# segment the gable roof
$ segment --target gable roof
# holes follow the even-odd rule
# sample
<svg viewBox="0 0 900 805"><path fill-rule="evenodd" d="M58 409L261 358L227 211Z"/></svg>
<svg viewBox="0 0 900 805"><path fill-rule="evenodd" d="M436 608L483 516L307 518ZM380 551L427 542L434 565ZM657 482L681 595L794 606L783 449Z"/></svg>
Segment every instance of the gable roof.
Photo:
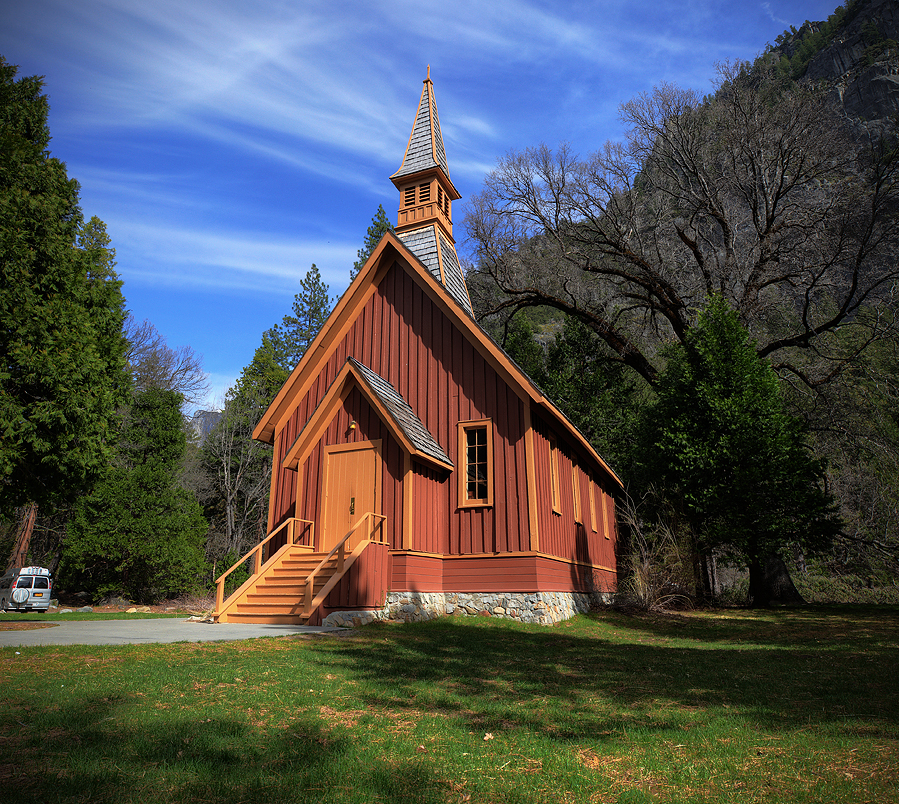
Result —
<svg viewBox="0 0 900 805"><path fill-rule="evenodd" d="M445 470L454 470L454 464L430 433L409 405L389 382L351 356L347 358L341 370L329 386L313 413L298 434L282 460L282 466L296 470L330 422L339 405L346 399L352 387L357 387L400 445L411 457Z"/></svg>
<svg viewBox="0 0 900 805"><path fill-rule="evenodd" d="M427 455L451 469L455 466L400 393L386 380L351 356L347 360L357 371L360 380L366 383L369 389L381 404L398 428L418 453Z"/></svg>
<svg viewBox="0 0 900 805"><path fill-rule="evenodd" d="M483 329L431 271L409 250L396 234L387 232L382 239L341 299L255 428L253 438L271 444L277 431L282 429L294 410L293 400L302 399L329 360L333 350L350 329L362 309L392 265L399 265L448 317L523 402L532 402L540 406L570 434L573 441L621 486L621 480L580 432L544 393Z"/></svg>

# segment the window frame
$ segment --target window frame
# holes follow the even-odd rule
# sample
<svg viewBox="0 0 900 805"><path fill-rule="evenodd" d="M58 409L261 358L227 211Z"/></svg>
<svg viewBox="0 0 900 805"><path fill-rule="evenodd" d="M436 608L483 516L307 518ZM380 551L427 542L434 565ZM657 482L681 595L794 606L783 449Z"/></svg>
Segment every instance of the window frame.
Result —
<svg viewBox="0 0 900 805"><path fill-rule="evenodd" d="M493 438L493 423L491 419L458 421L458 454L457 458L459 483L458 484L458 505L460 509L473 508L485 508L494 506L494 461ZM486 478L487 496L482 498L469 498L468 494L469 472L469 464L467 452L468 442L468 432L484 428L486 432L487 462Z"/></svg>
<svg viewBox="0 0 900 805"><path fill-rule="evenodd" d="M572 481L573 503L573 511L575 523L583 525L583 521L581 501L580 489L579 469L577 464L573 462L572 467Z"/></svg>
<svg viewBox="0 0 900 805"><path fill-rule="evenodd" d="M550 464L549 468L550 476L551 509L556 515L562 515L560 491L559 467L559 450L555 436L551 436L548 439Z"/></svg>

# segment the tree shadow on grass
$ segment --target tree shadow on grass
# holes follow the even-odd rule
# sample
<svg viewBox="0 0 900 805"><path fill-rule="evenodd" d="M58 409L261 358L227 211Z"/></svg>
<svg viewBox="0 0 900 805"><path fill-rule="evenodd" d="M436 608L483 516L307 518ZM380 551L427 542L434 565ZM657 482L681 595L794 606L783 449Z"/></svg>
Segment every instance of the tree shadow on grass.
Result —
<svg viewBox="0 0 900 805"><path fill-rule="evenodd" d="M598 738L631 729L684 729L704 717L704 711L725 712L767 730L790 732L805 724L843 724L848 714L866 718L886 736L896 735L897 652L869 653L862 644L857 652L824 648L740 647L719 648L620 643L569 634L557 629L522 629L442 620L383 629L385 640L336 641L326 649L347 675L362 681L370 707L411 708L452 714L467 721L471 729L491 731L514 725L561 739Z"/></svg>
<svg viewBox="0 0 900 805"><path fill-rule="evenodd" d="M864 642L868 646L896 646L898 633L895 607L878 605L809 605L801 607L760 610L738 609L677 613L632 615L610 610L588 616L593 620L662 638L695 640L699 642L726 642L732 644L752 644L793 650L801 646L819 649L826 645L836 649L855 650Z"/></svg>
<svg viewBox="0 0 900 805"><path fill-rule="evenodd" d="M244 720L216 717L205 719L182 718L163 722L128 715L134 697L124 696L119 699L84 697L56 711L32 712L33 725L23 724L19 734L3 738L4 752L17 762L0 766L0 785L11 802L78 802L131 801L168 802L411 801L411 793L422 792L422 801L446 799L446 782L438 780L415 758L368 759L364 766L354 763L360 744L330 728L312 714L298 714L286 725L261 734Z"/></svg>

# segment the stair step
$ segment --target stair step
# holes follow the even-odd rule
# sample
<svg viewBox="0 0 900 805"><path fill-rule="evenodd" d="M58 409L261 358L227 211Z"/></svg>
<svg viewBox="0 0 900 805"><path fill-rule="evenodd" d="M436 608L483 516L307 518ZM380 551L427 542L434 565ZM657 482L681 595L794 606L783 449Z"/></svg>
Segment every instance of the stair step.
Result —
<svg viewBox="0 0 900 805"><path fill-rule="evenodd" d="M308 619L300 616L272 614L260 614L228 613L228 623L272 624L289 624L302 625L307 623Z"/></svg>
<svg viewBox="0 0 900 805"><path fill-rule="evenodd" d="M322 560L308 563L300 562L292 562L287 560L277 567L272 569L270 572L281 574L282 573L301 573L308 574L317 568ZM330 561L322 567L322 571L335 568L337 565L336 561Z"/></svg>
<svg viewBox="0 0 900 805"><path fill-rule="evenodd" d="M233 608L227 610L227 621L238 623L266 623L303 624L309 620L302 616L307 579L310 573L321 565L327 553L298 551L280 559L277 567L273 567L257 580L251 591L245 595L242 602ZM313 582L313 598L317 595L337 572L338 559L334 556L320 568Z"/></svg>
<svg viewBox="0 0 900 805"><path fill-rule="evenodd" d="M241 603L237 608L237 613L242 614L265 614L288 615L299 615L302 610L302 602L294 600L281 603L276 603L261 601L246 601Z"/></svg>
<svg viewBox="0 0 900 805"><path fill-rule="evenodd" d="M278 585L272 584L258 584L254 589L252 594L301 597L305 594L306 584L300 584ZM322 580L316 579L312 587L314 592L319 592L328 580L327 578Z"/></svg>

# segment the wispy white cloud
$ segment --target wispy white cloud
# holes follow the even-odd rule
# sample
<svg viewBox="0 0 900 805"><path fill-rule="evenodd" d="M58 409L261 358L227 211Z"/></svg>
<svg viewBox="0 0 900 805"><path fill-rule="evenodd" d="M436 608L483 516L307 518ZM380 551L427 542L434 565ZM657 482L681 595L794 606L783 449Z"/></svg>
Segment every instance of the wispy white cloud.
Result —
<svg viewBox="0 0 900 805"><path fill-rule="evenodd" d="M349 266L356 257L357 246L303 238L294 240L273 237L267 233L244 233L237 235L162 224L144 224L125 219L113 219L106 222L109 230L115 232L117 244L128 254L153 254L152 262L120 264L118 268L127 271L127 277L147 284L264 293L293 293L312 263L317 263L326 283L337 289L347 284Z"/></svg>
<svg viewBox="0 0 900 805"><path fill-rule="evenodd" d="M398 75L408 73L413 59L428 54L451 70L468 60L504 74L524 68L528 70L570 71L570 80L578 82L578 63L593 69L642 69L634 51L681 54L697 49L697 38L615 27L624 10L621 5L587 6L585 14L548 10L531 1L502 0L486 5L469 0L461 4L387 3L375 13L369 3L343 3L339 14L328 4L269 3L263 15L255 4L231 3L224 14L220 4L159 1L152 3L119 1L87 5L80 15L73 13L75 29L67 32L74 43L83 42L103 70L76 74L90 100L84 108L69 110L71 121L88 128L102 126L192 130L213 140L269 152L271 156L316 171L316 160L297 158L305 141L381 161L396 159L395 144L407 135L410 100L398 85ZM498 127L481 109L455 118L455 126L479 137L490 137Z"/></svg>
<svg viewBox="0 0 900 805"><path fill-rule="evenodd" d="M766 14L772 21L785 26L786 29L790 25L789 21L783 19L777 16L772 9L772 4L768 2L765 2L760 5Z"/></svg>

